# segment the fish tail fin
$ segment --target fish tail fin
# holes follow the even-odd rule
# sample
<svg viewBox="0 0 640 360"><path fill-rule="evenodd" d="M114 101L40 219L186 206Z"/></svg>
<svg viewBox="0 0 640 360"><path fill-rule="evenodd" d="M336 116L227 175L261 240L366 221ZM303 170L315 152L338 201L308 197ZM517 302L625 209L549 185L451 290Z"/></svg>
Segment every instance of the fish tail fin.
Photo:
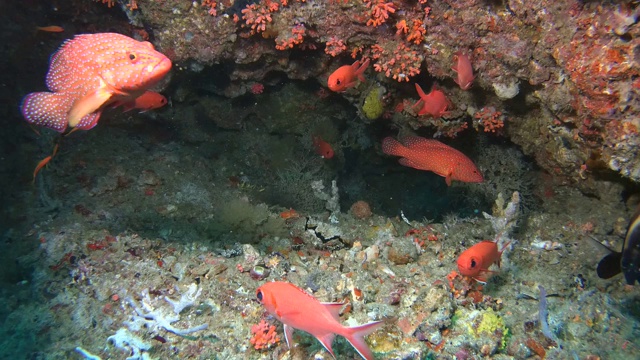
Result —
<svg viewBox="0 0 640 360"><path fill-rule="evenodd" d="M622 272L621 265L622 257L622 253L616 252L612 252L601 259L597 266L597 274L599 278L604 279L608 279Z"/></svg>
<svg viewBox="0 0 640 360"><path fill-rule="evenodd" d="M63 133L67 126L67 122L66 115L72 104L68 96L64 94L48 92L35 92L27 95L23 98L20 109L25 120L29 123L34 125L47 127Z"/></svg>
<svg viewBox="0 0 640 360"><path fill-rule="evenodd" d="M391 137L386 137L382 142L382 151L386 154L391 155L400 156L404 157L408 149L398 141Z"/></svg>
<svg viewBox="0 0 640 360"><path fill-rule="evenodd" d="M372 333L381 327L383 323L382 321L375 321L363 325L345 328L345 333L343 335L362 357L367 360L373 360L373 354L369 348L364 338L366 336Z"/></svg>

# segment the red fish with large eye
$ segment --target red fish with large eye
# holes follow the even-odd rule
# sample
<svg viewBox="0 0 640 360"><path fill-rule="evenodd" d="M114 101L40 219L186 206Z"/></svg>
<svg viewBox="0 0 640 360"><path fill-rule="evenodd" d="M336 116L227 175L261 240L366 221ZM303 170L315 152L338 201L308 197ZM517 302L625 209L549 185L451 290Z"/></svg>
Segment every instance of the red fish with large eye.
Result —
<svg viewBox="0 0 640 360"><path fill-rule="evenodd" d="M469 57L460 51L455 54L456 56L456 64L451 69L457 72L457 79L454 81L460 86L462 90L468 90L472 85L474 79L473 70Z"/></svg>
<svg viewBox="0 0 640 360"><path fill-rule="evenodd" d="M292 334L294 329L302 330L314 336L335 359L335 355L332 349L332 343L336 335L344 336L364 359L369 360L374 358L364 339L365 336L375 331L383 324L379 321L371 322L366 324L352 327L346 327L339 322L339 313L344 303L322 303L301 289L290 283L276 281L267 283L259 287L256 292L256 297L269 313L284 324L285 339L289 348L293 347Z"/></svg>
<svg viewBox="0 0 640 360"><path fill-rule="evenodd" d="M367 59L361 64L360 61L356 61L351 65L344 65L333 72L328 79L328 86L332 91L339 92L347 91L345 90L356 85L356 80L365 81L364 75L362 75L367 68L371 60Z"/></svg>
<svg viewBox="0 0 640 360"><path fill-rule="evenodd" d="M505 249L510 244L508 243L503 246L502 250L498 250L497 242L485 240L477 244L462 252L457 261L458 268L461 275L472 277L477 280L482 282L486 281L486 278L480 276L484 273L490 273L489 268L492 264L496 263L499 268L501 256Z"/></svg>
<svg viewBox="0 0 640 360"><path fill-rule="evenodd" d="M155 50L151 43L139 41L117 33L79 34L64 43L57 52L51 56L46 82L49 92L37 92L26 95L22 101L21 110L24 118L31 124L48 127L59 132L64 132L67 126L88 131L96 125L104 108L114 103L126 103L134 100L163 78L171 68L171 61L164 55Z"/></svg>
<svg viewBox="0 0 640 360"><path fill-rule="evenodd" d="M166 97L159 93L152 91L147 91L141 95L134 100L126 103L122 104L124 113L125 112L135 109L141 110L139 112L144 112L160 108L167 104L167 100ZM120 104L115 104L115 107L122 105Z"/></svg>
<svg viewBox="0 0 640 360"><path fill-rule="evenodd" d="M316 152L317 153L321 156L326 159L331 159L334 155L334 151L330 144L325 141L319 136L314 136L313 139L313 145Z"/></svg>
<svg viewBox="0 0 640 360"><path fill-rule="evenodd" d="M416 82L415 86L420 98L420 99L413 107L418 110L419 108L418 115L429 115L433 117L440 117L448 114L447 108L452 105L443 92L434 87L429 94L425 94L421 87Z"/></svg>

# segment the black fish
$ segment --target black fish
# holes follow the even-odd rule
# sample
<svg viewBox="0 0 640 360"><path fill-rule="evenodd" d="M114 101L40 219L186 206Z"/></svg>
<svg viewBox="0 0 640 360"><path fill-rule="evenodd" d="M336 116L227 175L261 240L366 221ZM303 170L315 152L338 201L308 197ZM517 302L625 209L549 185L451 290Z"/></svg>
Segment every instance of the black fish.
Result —
<svg viewBox="0 0 640 360"><path fill-rule="evenodd" d="M602 259L598 264L597 269L598 276L603 279L609 279L623 271L627 284L634 285L637 280L640 284L640 205L636 210L629 223L621 252L617 252L613 251Z"/></svg>

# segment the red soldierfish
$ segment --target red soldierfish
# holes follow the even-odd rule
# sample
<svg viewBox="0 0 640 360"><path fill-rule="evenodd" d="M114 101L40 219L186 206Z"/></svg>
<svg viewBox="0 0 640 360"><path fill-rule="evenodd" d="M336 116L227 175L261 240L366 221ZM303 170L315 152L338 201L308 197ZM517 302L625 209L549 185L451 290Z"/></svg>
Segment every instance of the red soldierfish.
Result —
<svg viewBox="0 0 640 360"><path fill-rule="evenodd" d="M151 43L138 41L117 33L80 34L64 43L57 52L51 56L49 69L46 79L46 84L50 92L29 93L22 101L21 109L23 116L29 123L50 128L63 133L68 126L88 131L96 125L104 108L114 102L125 103L133 100L144 93L146 89L154 85L164 77L171 68L171 61L164 55L156 51Z"/></svg>
<svg viewBox="0 0 640 360"><path fill-rule="evenodd" d="M435 88L428 94L425 94L421 87L416 82L415 87L421 99L412 107L419 110L417 115L429 115L433 117L440 117L449 113L447 110L451 104L443 92Z"/></svg>
<svg viewBox="0 0 640 360"><path fill-rule="evenodd" d="M328 143L318 136L314 136L313 139L313 144L316 152L324 158L327 159L331 159L334 155L334 151L329 143Z"/></svg>
<svg viewBox="0 0 640 360"><path fill-rule="evenodd" d="M344 65L333 72L328 79L328 86L332 91L339 92L345 92L347 89L356 85L356 80L365 81L364 75L362 75L367 68L371 60L367 59L361 65L360 61L356 61L351 65Z"/></svg>
<svg viewBox="0 0 640 360"><path fill-rule="evenodd" d="M457 261L458 268L461 275L472 277L480 281L487 281L479 276L483 272L491 272L487 269L496 262L499 267L502 253L509 243L505 244L500 252L498 249L497 242L485 240L472 246L468 249L462 252Z"/></svg>
<svg viewBox="0 0 640 360"><path fill-rule="evenodd" d="M451 185L451 181L454 180L465 182L483 182L483 176L475 165L469 158L459 151L436 140L413 136L403 138L401 143L390 137L384 139L382 145L382 149L384 153L403 157L399 161L402 165L421 170L431 171L445 178L447 185Z"/></svg>
<svg viewBox="0 0 640 360"><path fill-rule="evenodd" d="M459 51L455 54L457 58L456 64L451 69L457 72L457 79L454 81L460 86L462 90L468 90L471 86L475 77L473 74L473 69L470 60L468 56Z"/></svg>
<svg viewBox="0 0 640 360"><path fill-rule="evenodd" d="M159 93L152 91L148 90L134 100L123 104L123 111L126 112L134 109L138 109L142 112L144 112L156 109L162 107L168 103L166 97ZM115 104L116 107L121 104Z"/></svg>
<svg viewBox="0 0 640 360"><path fill-rule="evenodd" d="M306 332L317 338L328 352L335 358L332 348L332 343L336 334L345 337L364 359L372 360L373 356L364 339L365 336L375 331L383 324L379 321L371 322L363 325L351 327L345 327L339 321L339 312L343 303L322 303L301 289L290 283L277 281L266 283L257 289L256 294L258 300L270 314L283 323L285 336L289 349L293 345L292 334L295 328Z"/></svg>

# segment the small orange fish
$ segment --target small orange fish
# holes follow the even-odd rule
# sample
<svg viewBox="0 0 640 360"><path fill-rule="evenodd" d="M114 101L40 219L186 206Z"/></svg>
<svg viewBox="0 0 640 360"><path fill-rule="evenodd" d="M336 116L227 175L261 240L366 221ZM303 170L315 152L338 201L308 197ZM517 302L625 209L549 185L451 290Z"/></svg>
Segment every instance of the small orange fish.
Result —
<svg viewBox="0 0 640 360"><path fill-rule="evenodd" d="M441 176L445 177L446 184L450 187L452 180L476 183L483 182L483 176L473 162L469 158L459 151L451 147L436 140L413 136L402 138L402 143L390 137L384 139L382 145L382 151L386 154L403 157L398 162L403 165L421 170L431 171Z"/></svg>
<svg viewBox="0 0 640 360"><path fill-rule="evenodd" d="M326 159L331 159L334 155L334 151L329 143L328 143L318 136L314 136L313 139L313 145L315 149L316 153L317 153Z"/></svg>
<svg viewBox="0 0 640 360"><path fill-rule="evenodd" d="M159 93L152 91L147 91L141 95L134 100L126 103L122 103L124 113L125 112L135 109L138 109L142 112L144 112L156 109L162 107L168 103L166 97ZM122 105L120 104L116 104L115 107Z"/></svg>
<svg viewBox="0 0 640 360"><path fill-rule="evenodd" d="M468 90L472 85L474 78L472 65L468 56L463 53L459 51L455 54L456 56L456 64L452 68L457 74L457 79L454 81L460 86L462 90Z"/></svg>
<svg viewBox="0 0 640 360"><path fill-rule="evenodd" d="M43 167L46 166L57 153L59 146L60 145L56 144L53 150L52 155L46 157L38 163L33 173L33 181L31 182L35 183L36 176Z"/></svg>
<svg viewBox="0 0 640 360"><path fill-rule="evenodd" d="M299 215L294 209L290 209L286 211L280 213L280 217L283 219L298 218L299 216Z"/></svg>
<svg viewBox="0 0 640 360"><path fill-rule="evenodd" d="M35 180L38 173L45 165L49 163L52 158L52 156L51 155L46 157L38 163L33 173L33 181L31 182L35 183Z"/></svg>
<svg viewBox="0 0 640 360"><path fill-rule="evenodd" d="M509 242L503 246L502 250L498 251L497 242L485 240L474 245L468 249L462 252L457 261L460 274L471 277L482 282L487 280L477 276L483 273L491 273L488 269L491 265L495 263L500 266L501 255L510 242Z"/></svg>
<svg viewBox="0 0 640 360"><path fill-rule="evenodd" d="M290 349L293 345L292 333L294 329L302 330L314 336L335 359L335 355L332 349L332 343L336 334L345 337L363 358L367 360L372 360L374 356L364 340L365 336L375 331L382 325L381 320L353 327L346 327L339 322L339 313L343 303L322 303L295 285L285 282L276 281L267 283L259 287L256 292L256 297L269 313L284 324L285 338Z"/></svg>
<svg viewBox="0 0 640 360"><path fill-rule="evenodd" d="M65 30L62 27L53 25L54 26L49 26L39 27L41 26L36 27L37 30L47 32L52 32L57 33L62 32Z"/></svg>
<svg viewBox="0 0 640 360"><path fill-rule="evenodd" d="M435 88L428 94L425 94L421 88L416 82L415 86L418 93L420 97L420 100L414 104L413 108L420 109L417 115L423 115L427 114L433 117L440 117L444 115L448 114L447 109L451 104L443 92Z"/></svg>
<svg viewBox="0 0 640 360"><path fill-rule="evenodd" d="M356 61L351 65L344 65L333 72L328 79L328 86L332 91L339 92L347 91L347 89L356 85L356 80L365 81L364 75L362 75L367 68L370 62L367 58L361 66L360 61Z"/></svg>

